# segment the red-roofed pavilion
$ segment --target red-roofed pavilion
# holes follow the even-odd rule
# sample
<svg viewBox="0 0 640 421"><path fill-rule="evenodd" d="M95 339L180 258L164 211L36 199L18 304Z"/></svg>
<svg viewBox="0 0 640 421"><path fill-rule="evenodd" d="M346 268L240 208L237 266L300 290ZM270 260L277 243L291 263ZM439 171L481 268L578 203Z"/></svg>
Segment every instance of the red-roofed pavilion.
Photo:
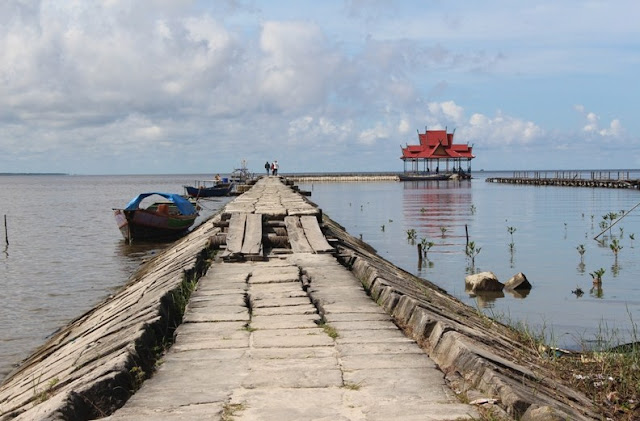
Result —
<svg viewBox="0 0 640 421"><path fill-rule="evenodd" d="M472 153L472 147L467 144L454 144L453 141L455 131L447 134L447 130L427 130L425 127L425 134L418 131L419 145L408 145L402 148L402 154L401 158L404 163L404 173L411 175L425 175L458 173L465 175L470 175L471 169L471 160L475 157ZM466 162L466 170L462 169L463 162Z"/></svg>

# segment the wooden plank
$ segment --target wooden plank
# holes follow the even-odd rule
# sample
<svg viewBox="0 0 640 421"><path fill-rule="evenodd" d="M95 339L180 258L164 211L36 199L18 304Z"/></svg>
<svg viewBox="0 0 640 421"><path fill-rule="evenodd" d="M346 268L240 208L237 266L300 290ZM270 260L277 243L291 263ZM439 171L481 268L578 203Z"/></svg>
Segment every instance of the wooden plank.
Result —
<svg viewBox="0 0 640 421"><path fill-rule="evenodd" d="M313 250L309 244L303 231L302 226L298 217L294 216L287 216L284 220L287 231L289 242L294 253L313 253Z"/></svg>
<svg viewBox="0 0 640 421"><path fill-rule="evenodd" d="M300 219L305 235L310 245L316 253L325 253L334 251L333 247L330 246L320 228L316 216L301 216Z"/></svg>
<svg viewBox="0 0 640 421"><path fill-rule="evenodd" d="M262 228L262 214L247 214L245 233L241 251L245 255L261 255L263 250L262 245L262 237L263 233Z"/></svg>
<svg viewBox="0 0 640 421"><path fill-rule="evenodd" d="M226 250L223 252L222 257L226 257L230 255L240 253L242 249L242 245L244 236L247 213L233 213L230 218L228 231L226 237Z"/></svg>

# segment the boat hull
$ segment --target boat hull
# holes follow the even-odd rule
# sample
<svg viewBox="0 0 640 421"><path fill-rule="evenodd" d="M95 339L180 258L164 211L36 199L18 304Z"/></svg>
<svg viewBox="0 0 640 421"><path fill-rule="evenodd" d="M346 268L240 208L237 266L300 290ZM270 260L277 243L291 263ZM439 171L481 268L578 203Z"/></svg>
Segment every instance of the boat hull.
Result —
<svg viewBox="0 0 640 421"><path fill-rule="evenodd" d="M143 209L132 210L114 209L114 216L119 229L125 240L129 242L140 240L153 240L157 241L166 240L172 240L180 237L186 234L197 218L197 214L191 215L165 215L154 211Z"/></svg>
<svg viewBox="0 0 640 421"><path fill-rule="evenodd" d="M189 197L219 197L228 195L230 192L232 187L231 183L223 186L207 187L202 187L184 186L186 193Z"/></svg>

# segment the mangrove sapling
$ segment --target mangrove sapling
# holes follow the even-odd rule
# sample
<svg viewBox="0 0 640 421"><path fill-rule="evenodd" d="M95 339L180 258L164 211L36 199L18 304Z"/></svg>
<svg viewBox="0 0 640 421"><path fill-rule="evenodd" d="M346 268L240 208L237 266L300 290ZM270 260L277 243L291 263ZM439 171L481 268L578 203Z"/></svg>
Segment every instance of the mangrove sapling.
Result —
<svg viewBox="0 0 640 421"><path fill-rule="evenodd" d="M441 227L440 227L442 238L445 238L445 234L447 230L447 228L443 226Z"/></svg>
<svg viewBox="0 0 640 421"><path fill-rule="evenodd" d="M610 223L608 224L609 232L610 237L611 235L611 228L613 225L616 218L617 220L618 214L613 212L610 212L604 216L603 215L603 219L608 220L606 219L610 220Z"/></svg>
<svg viewBox="0 0 640 421"><path fill-rule="evenodd" d="M470 241L467 245L465 250L465 254L471 259L471 266L474 267L475 265L475 258L479 253L481 251L481 247L476 247L475 243L474 241Z"/></svg>
<svg viewBox="0 0 640 421"><path fill-rule="evenodd" d="M605 272L605 268L600 268L589 274L592 276L593 284L596 285L602 285L602 277Z"/></svg>
<svg viewBox="0 0 640 421"><path fill-rule="evenodd" d="M421 247L423 255L424 258L427 259L427 256L428 252L430 249L436 243L427 240L426 238L422 238L421 241Z"/></svg>
<svg viewBox="0 0 640 421"><path fill-rule="evenodd" d="M620 245L619 240L614 238L609 245L610 248L613 252L614 253L616 262L617 262L618 254L618 253L623 247L624 246Z"/></svg>
<svg viewBox="0 0 640 421"><path fill-rule="evenodd" d="M603 298L602 281L602 276L605 272L605 269L601 268L590 274L593 280L593 286L590 290L590 293L597 298Z"/></svg>
<svg viewBox="0 0 640 421"><path fill-rule="evenodd" d="M475 205L472 204L470 208L470 210L472 215L476 213L476 209Z"/></svg>
<svg viewBox="0 0 640 421"><path fill-rule="evenodd" d="M609 228L609 223L607 222L609 218L609 214L606 214L602 216L602 220L599 225L600 229L603 231L607 230L608 226Z"/></svg>
<svg viewBox="0 0 640 421"><path fill-rule="evenodd" d="M416 236L416 230L412 228L406 231L407 235L407 241L413 244L415 242Z"/></svg>
<svg viewBox="0 0 640 421"><path fill-rule="evenodd" d="M511 237L511 242L509 245L509 246L512 256L514 251L515 245L513 238L513 235L516 230L516 228L514 227L507 227L507 230Z"/></svg>
<svg viewBox="0 0 640 421"><path fill-rule="evenodd" d="M586 251L584 244L581 244L577 246L577 250L580 255L580 259L581 263L584 263L584 255Z"/></svg>

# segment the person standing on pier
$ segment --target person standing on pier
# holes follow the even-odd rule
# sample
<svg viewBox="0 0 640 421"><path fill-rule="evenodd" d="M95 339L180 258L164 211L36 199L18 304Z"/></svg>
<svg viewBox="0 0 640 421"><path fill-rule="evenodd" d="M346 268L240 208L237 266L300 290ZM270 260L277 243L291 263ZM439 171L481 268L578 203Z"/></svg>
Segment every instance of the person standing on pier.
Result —
<svg viewBox="0 0 640 421"><path fill-rule="evenodd" d="M273 175L277 175L278 173L278 169L279 167L278 162L279 161L275 160L272 165L273 169Z"/></svg>
<svg viewBox="0 0 640 421"><path fill-rule="evenodd" d="M264 167L265 168L267 176L268 176L271 168L271 165L267 160Z"/></svg>

